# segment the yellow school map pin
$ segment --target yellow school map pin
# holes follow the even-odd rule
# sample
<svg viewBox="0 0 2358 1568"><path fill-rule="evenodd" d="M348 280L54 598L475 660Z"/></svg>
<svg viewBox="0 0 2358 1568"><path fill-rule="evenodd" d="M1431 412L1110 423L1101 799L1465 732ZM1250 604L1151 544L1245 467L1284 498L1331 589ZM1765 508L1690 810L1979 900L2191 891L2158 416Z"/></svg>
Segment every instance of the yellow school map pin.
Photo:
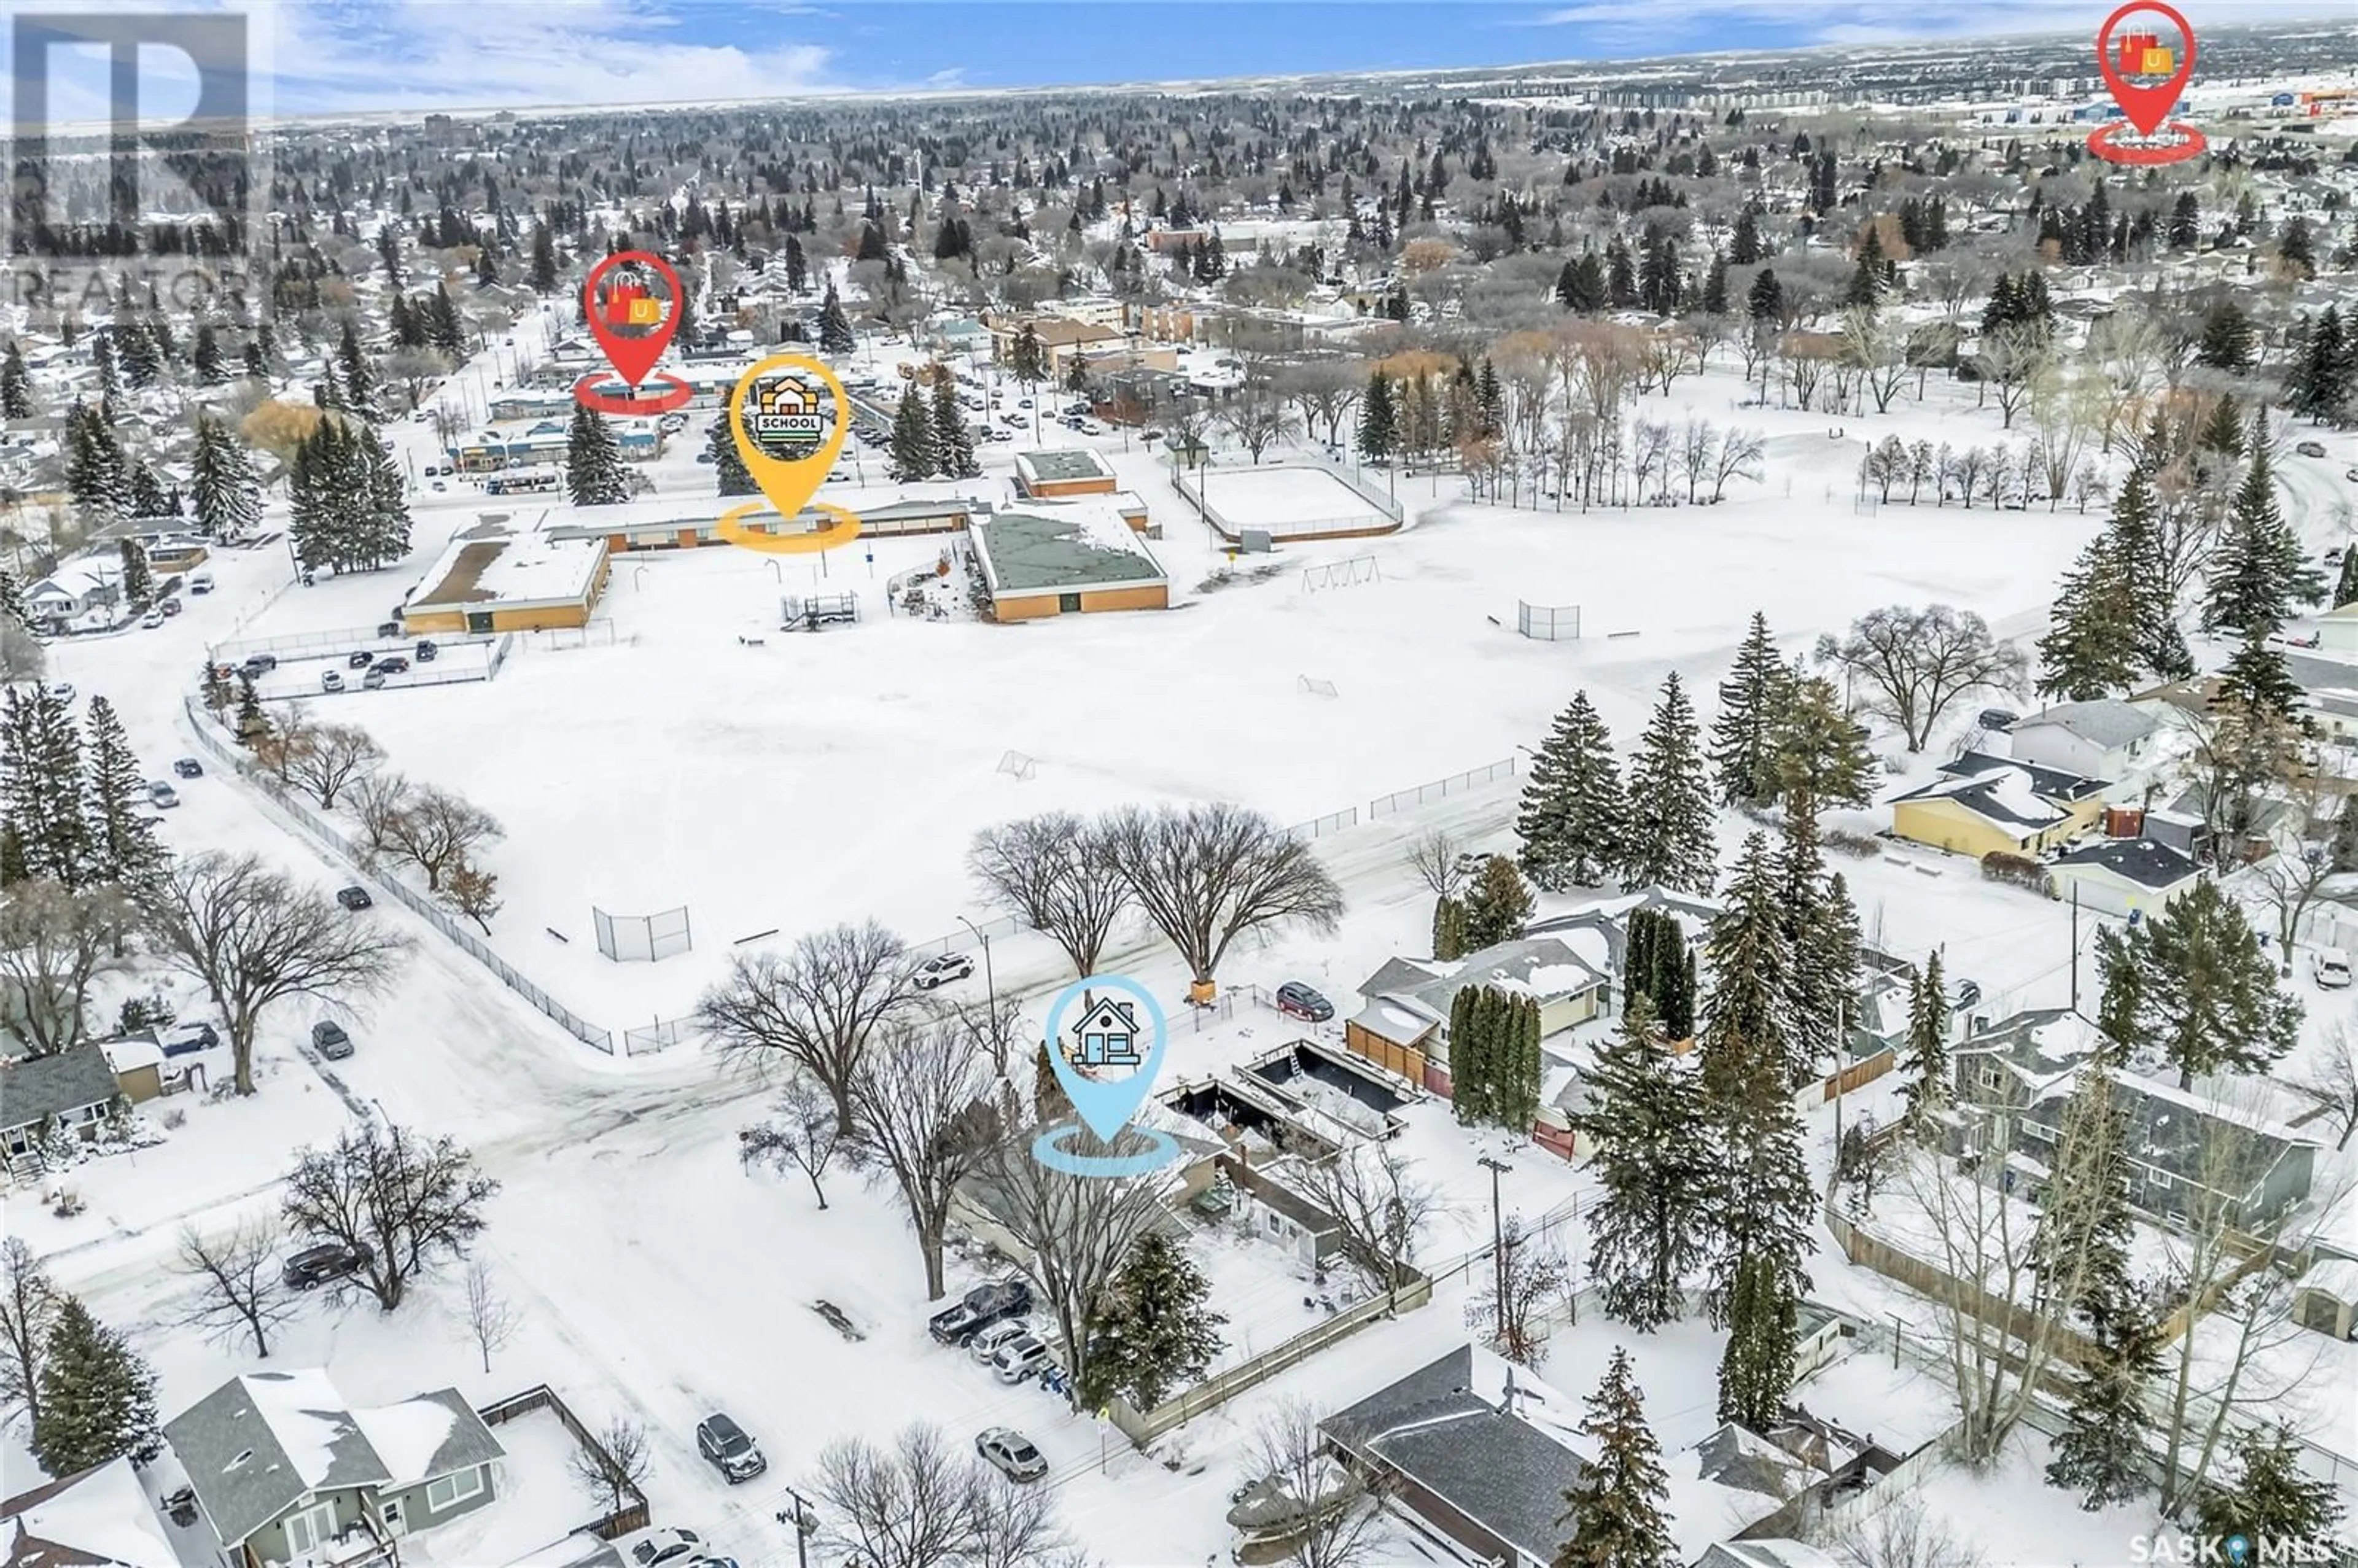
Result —
<svg viewBox="0 0 2358 1568"><path fill-rule="evenodd" d="M791 521L807 510L840 453L849 425L849 403L838 378L820 362L796 353L768 357L751 368L734 387L730 406L731 428L741 457L769 504L782 521ZM771 553L802 553L826 550L851 541L860 530L857 517L841 508L829 505L816 508L837 519L823 529L804 535L747 526L747 519L762 508L749 503L724 514L714 525L717 536L737 545Z"/></svg>

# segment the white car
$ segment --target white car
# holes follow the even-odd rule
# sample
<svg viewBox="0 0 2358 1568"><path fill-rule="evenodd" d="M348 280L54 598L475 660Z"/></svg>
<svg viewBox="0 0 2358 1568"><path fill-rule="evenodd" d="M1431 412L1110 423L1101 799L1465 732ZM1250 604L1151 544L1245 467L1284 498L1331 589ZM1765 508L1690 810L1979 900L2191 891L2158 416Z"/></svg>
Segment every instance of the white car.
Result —
<svg viewBox="0 0 2358 1568"><path fill-rule="evenodd" d="M977 1450L983 1459L1013 1481L1025 1482L1040 1479L1048 1473L1048 1463L1030 1441L1012 1430L1001 1427L993 1427L979 1433L976 1440Z"/></svg>
<svg viewBox="0 0 2358 1568"><path fill-rule="evenodd" d="M1052 1360L1048 1346L1036 1336L1027 1333L1014 1337L1002 1346L991 1359L991 1365L1001 1381L1011 1384L1022 1382L1044 1370Z"/></svg>
<svg viewBox="0 0 2358 1568"><path fill-rule="evenodd" d="M166 618L162 610L152 610L141 618L139 624L144 629L155 629L163 626Z"/></svg>
<svg viewBox="0 0 2358 1568"><path fill-rule="evenodd" d="M1027 1320L1018 1317L991 1325L975 1336L969 1346L975 1360L987 1365L991 1363L999 1351L1014 1340L1031 1334L1031 1325Z"/></svg>
<svg viewBox="0 0 2358 1568"><path fill-rule="evenodd" d="M622 1536L612 1543L627 1568L680 1568L707 1560L710 1556L697 1531L679 1527L652 1527Z"/></svg>
<svg viewBox="0 0 2358 1568"><path fill-rule="evenodd" d="M2352 985L2352 972L2349 955L2339 948L2320 947L2310 950L2310 964L2313 980L2322 989L2341 989Z"/></svg>
<svg viewBox="0 0 2358 1568"><path fill-rule="evenodd" d="M964 954L949 954L933 958L919 968L912 977L912 984L919 990L930 990L947 983L972 976L974 966L971 957Z"/></svg>
<svg viewBox="0 0 2358 1568"><path fill-rule="evenodd" d="M77 688L70 683L59 682L54 684L49 688L50 696L59 702L70 704L77 697Z"/></svg>

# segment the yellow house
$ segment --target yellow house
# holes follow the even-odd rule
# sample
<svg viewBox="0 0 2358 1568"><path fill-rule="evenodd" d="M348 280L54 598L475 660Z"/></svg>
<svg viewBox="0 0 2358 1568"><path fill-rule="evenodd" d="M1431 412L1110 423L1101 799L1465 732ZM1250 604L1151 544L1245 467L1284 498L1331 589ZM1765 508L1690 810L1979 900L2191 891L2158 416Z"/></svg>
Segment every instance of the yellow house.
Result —
<svg viewBox="0 0 2358 1568"><path fill-rule="evenodd" d="M2106 783L2010 760L1969 752L1942 768L1942 778L1892 800L1894 832L1900 838L1950 852L1979 857L1995 852L2034 855L2089 830L2101 813Z"/></svg>

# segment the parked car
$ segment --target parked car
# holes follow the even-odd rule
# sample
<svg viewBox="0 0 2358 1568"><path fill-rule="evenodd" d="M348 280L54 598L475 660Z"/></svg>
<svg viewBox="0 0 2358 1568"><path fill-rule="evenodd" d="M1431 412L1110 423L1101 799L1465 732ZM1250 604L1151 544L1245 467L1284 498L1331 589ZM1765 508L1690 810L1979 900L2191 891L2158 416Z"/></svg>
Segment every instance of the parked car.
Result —
<svg viewBox="0 0 2358 1568"><path fill-rule="evenodd" d="M708 1555L699 1534L683 1527L652 1527L620 1537L613 1544L628 1568L685 1568L688 1564L708 1561Z"/></svg>
<svg viewBox="0 0 2358 1568"><path fill-rule="evenodd" d="M141 618L139 624L144 629L153 629L159 628L163 625L165 618L164 612L160 609L152 610Z"/></svg>
<svg viewBox="0 0 2358 1568"><path fill-rule="evenodd" d="M257 653L249 655L244 662L245 665L254 667L265 672L272 671L277 667L279 662L274 654Z"/></svg>
<svg viewBox="0 0 2358 1568"><path fill-rule="evenodd" d="M437 492L447 492L448 486L446 481L437 480L430 482L430 490Z"/></svg>
<svg viewBox="0 0 2358 1568"><path fill-rule="evenodd" d="M373 896L363 888L355 884L340 889L336 895L338 903L346 910L356 912L373 907Z"/></svg>
<svg viewBox="0 0 2358 1568"><path fill-rule="evenodd" d="M1000 1380L1010 1384L1022 1382L1045 1369L1053 1358L1046 1343L1036 1336L1026 1334L1011 1340L995 1354L990 1363Z"/></svg>
<svg viewBox="0 0 2358 1568"><path fill-rule="evenodd" d="M988 1365L1003 1346L1015 1338L1033 1332L1031 1323L1025 1318L1014 1318L1001 1322L975 1335L969 1346L969 1352L976 1361Z"/></svg>
<svg viewBox="0 0 2358 1568"><path fill-rule="evenodd" d="M1148 427L1140 433L1140 438L1141 442L1152 442L1163 439L1165 432L1157 427Z"/></svg>
<svg viewBox="0 0 2358 1568"><path fill-rule="evenodd" d="M397 655L386 655L377 659L372 666L372 673L389 675L398 673L406 673L411 667L410 660Z"/></svg>
<svg viewBox="0 0 2358 1568"><path fill-rule="evenodd" d="M49 689L50 696L59 702L70 704L75 700L78 689L70 683L59 682L51 685Z"/></svg>
<svg viewBox="0 0 2358 1568"><path fill-rule="evenodd" d="M919 968L912 977L912 984L919 990L929 990L947 983L968 977L975 971L971 957L962 953L940 956L929 960Z"/></svg>
<svg viewBox="0 0 2358 1568"><path fill-rule="evenodd" d="M378 623L375 634L382 638L398 639L404 633L403 623L398 619Z"/></svg>
<svg viewBox="0 0 2358 1568"><path fill-rule="evenodd" d="M2349 955L2343 950L2332 947L2311 948L2310 964L2312 978L2317 985L2325 989L2349 988L2353 980Z"/></svg>
<svg viewBox="0 0 2358 1568"><path fill-rule="evenodd" d="M1308 985L1296 981L1289 981L1278 986L1275 994L1276 1006L1281 1014L1315 1023L1326 1022L1334 1016L1334 1009L1330 1001Z"/></svg>
<svg viewBox="0 0 2358 1568"><path fill-rule="evenodd" d="M311 1043L319 1054L330 1060L342 1060L354 1055L354 1045L347 1032L331 1021L322 1021L314 1024L311 1033Z"/></svg>
<svg viewBox="0 0 2358 1568"><path fill-rule="evenodd" d="M416 661L420 664L433 661L438 654L438 645L430 640L425 640L417 643L414 651Z"/></svg>
<svg viewBox="0 0 2358 1568"><path fill-rule="evenodd" d="M170 784L161 781L148 783L147 793L150 804L158 809L174 809L180 804L176 791Z"/></svg>
<svg viewBox="0 0 2358 1568"><path fill-rule="evenodd" d="M175 617L182 612L183 605L178 598L167 598L157 605L157 612L167 618Z"/></svg>
<svg viewBox="0 0 2358 1568"><path fill-rule="evenodd" d="M1048 1463L1030 1441L1013 1431L1003 1427L993 1427L984 1431L976 1439L977 1451L985 1461L1014 1481L1026 1482L1040 1479L1048 1473Z"/></svg>
<svg viewBox="0 0 2358 1568"><path fill-rule="evenodd" d="M174 773L182 779L202 777L203 770L198 760L192 757L184 757L176 760L173 764Z"/></svg>
<svg viewBox="0 0 2358 1568"><path fill-rule="evenodd" d="M386 685L387 677L384 670L371 669L363 677L362 683L362 688L366 690L374 690L381 689Z"/></svg>
<svg viewBox="0 0 2358 1568"><path fill-rule="evenodd" d="M934 1315L927 1323L928 1334L940 1344L967 1346L975 1335L999 1322L1028 1312L1033 1303L1028 1285L1019 1279L987 1281L969 1290L959 1303Z"/></svg>
<svg viewBox="0 0 2358 1568"><path fill-rule="evenodd" d="M178 1022L163 1031L158 1043L163 1054L167 1057L192 1054L215 1047L221 1043L218 1033L211 1022L199 1020Z"/></svg>
<svg viewBox="0 0 2358 1568"><path fill-rule="evenodd" d="M2008 730L2019 719L2019 715L2012 710L1996 708L1984 708L1976 718L1979 727L1987 730Z"/></svg>
<svg viewBox="0 0 2358 1568"><path fill-rule="evenodd" d="M319 680L320 690L324 693L336 693L344 690L344 678L341 673L332 668L322 672Z"/></svg>
<svg viewBox="0 0 2358 1568"><path fill-rule="evenodd" d="M364 669L373 663L375 656L370 650L356 650L347 656L346 668L351 669Z"/></svg>
<svg viewBox="0 0 2358 1568"><path fill-rule="evenodd" d="M199 571L191 576L189 584L191 594L204 594L211 592L216 583L213 577L209 571Z"/></svg>
<svg viewBox="0 0 2358 1568"><path fill-rule="evenodd" d="M2311 458L2321 458L2327 455L2326 449L2321 443L2311 440L2305 440L2297 444L2295 449L2297 455Z"/></svg>
<svg viewBox="0 0 2358 1568"><path fill-rule="evenodd" d="M731 1486L762 1474L766 1468L766 1458L747 1433L726 1413L717 1411L701 1422L697 1430L698 1447L705 1459L716 1467Z"/></svg>
<svg viewBox="0 0 2358 1568"><path fill-rule="evenodd" d="M373 1250L365 1246L352 1247L340 1242L328 1242L307 1248L292 1255L282 1268L282 1282L293 1289L307 1290L357 1272L373 1261Z"/></svg>

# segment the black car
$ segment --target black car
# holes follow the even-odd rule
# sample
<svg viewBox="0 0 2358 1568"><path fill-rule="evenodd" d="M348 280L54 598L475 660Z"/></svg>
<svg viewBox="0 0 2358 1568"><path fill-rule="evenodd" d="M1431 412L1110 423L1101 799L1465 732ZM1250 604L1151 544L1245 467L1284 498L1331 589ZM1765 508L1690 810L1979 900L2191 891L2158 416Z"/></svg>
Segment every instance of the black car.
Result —
<svg viewBox="0 0 2358 1568"><path fill-rule="evenodd" d="M384 674L406 673L411 668L410 661L403 657L389 655L376 660L372 666L373 672Z"/></svg>
<svg viewBox="0 0 2358 1568"><path fill-rule="evenodd" d="M1313 1022L1325 1022L1334 1016L1334 1007L1321 993L1302 982L1289 981L1278 986L1275 995L1276 1008L1282 1014Z"/></svg>
<svg viewBox="0 0 2358 1568"><path fill-rule="evenodd" d="M754 1477L766 1470L766 1458L750 1437L727 1413L716 1412L700 1422L696 1432L699 1453L732 1485Z"/></svg>
<svg viewBox="0 0 2358 1568"><path fill-rule="evenodd" d="M419 663L432 662L438 655L438 650L437 644L431 641L420 641L415 647L415 659Z"/></svg>
<svg viewBox="0 0 2358 1568"><path fill-rule="evenodd" d="M290 1288L307 1290L356 1273L373 1260L373 1251L365 1246L351 1247L340 1242L329 1242L308 1248L289 1257L282 1270L282 1281Z"/></svg>
<svg viewBox="0 0 2358 1568"><path fill-rule="evenodd" d="M375 655L368 650L356 650L348 655L346 668L351 669L364 668L373 664Z"/></svg>
<svg viewBox="0 0 2358 1568"><path fill-rule="evenodd" d="M174 761L173 769L176 775L182 778L193 778L202 776L203 770L198 760L191 757L185 757Z"/></svg>
<svg viewBox="0 0 2358 1568"><path fill-rule="evenodd" d="M1983 709L1977 717L1978 726L1985 730L2009 730L2020 717L2017 713L2007 709L1993 708Z"/></svg>
<svg viewBox="0 0 2358 1568"><path fill-rule="evenodd" d="M376 636L387 638L398 638L403 635L404 627L401 622L397 620L380 623L376 629Z"/></svg>
<svg viewBox="0 0 2358 1568"><path fill-rule="evenodd" d="M362 911L373 906L373 898L365 889L357 885L350 885L339 890L336 895L338 903L348 911Z"/></svg>
<svg viewBox="0 0 2358 1568"><path fill-rule="evenodd" d="M1001 1321L1025 1314L1033 1303L1028 1284L1019 1279L986 1282L968 1291L959 1303L928 1319L928 1334L940 1344L962 1346L968 1345L977 1333Z"/></svg>

